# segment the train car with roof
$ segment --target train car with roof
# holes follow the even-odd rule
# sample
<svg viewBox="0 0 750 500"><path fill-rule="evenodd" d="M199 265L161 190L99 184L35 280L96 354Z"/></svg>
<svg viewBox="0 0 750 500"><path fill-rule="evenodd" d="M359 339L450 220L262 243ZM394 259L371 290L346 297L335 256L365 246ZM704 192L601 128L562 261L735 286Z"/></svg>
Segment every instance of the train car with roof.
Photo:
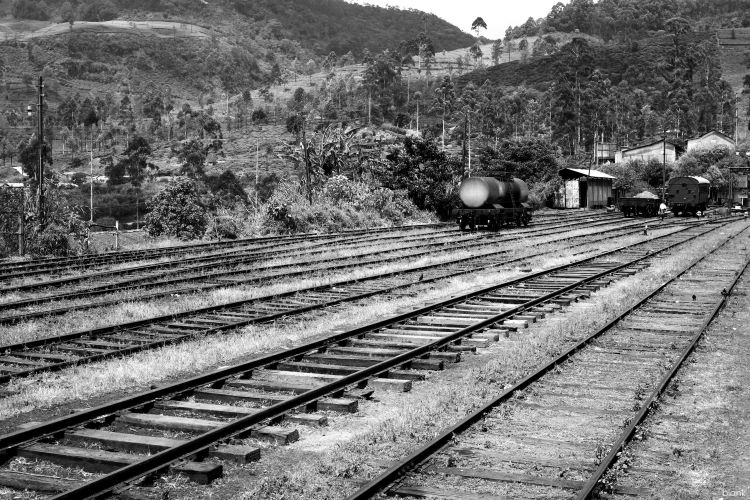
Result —
<svg viewBox="0 0 750 500"><path fill-rule="evenodd" d="M675 215L686 215L695 216L698 212L705 213L709 199L710 181L702 177L696 176L681 176L672 178L668 182L666 194L666 201L668 206Z"/></svg>

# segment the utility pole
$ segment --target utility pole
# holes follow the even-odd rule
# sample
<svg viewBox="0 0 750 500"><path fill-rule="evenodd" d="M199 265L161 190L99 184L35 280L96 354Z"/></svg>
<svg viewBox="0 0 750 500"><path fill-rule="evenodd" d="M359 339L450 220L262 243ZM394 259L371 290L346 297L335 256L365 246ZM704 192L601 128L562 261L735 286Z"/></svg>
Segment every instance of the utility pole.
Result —
<svg viewBox="0 0 750 500"><path fill-rule="evenodd" d="M18 234L18 240L19 256L23 257L25 254L25 219L24 215L25 207L25 188L21 188L21 203L20 214L18 219L19 223Z"/></svg>
<svg viewBox="0 0 750 500"><path fill-rule="evenodd" d="M259 172L259 140L260 139L256 138L256 151L255 174L255 202L256 208L258 205L258 194Z"/></svg>
<svg viewBox="0 0 750 500"><path fill-rule="evenodd" d="M43 91L44 87L43 83L43 79L40 75L39 80L39 86L38 91L39 95L38 108L38 135L39 153L38 157L39 163L38 203L38 216L40 227L40 231L44 229L45 222L44 217L44 163L43 152L44 148L43 127L44 114L43 101L44 95Z"/></svg>
<svg viewBox="0 0 750 500"><path fill-rule="evenodd" d="M311 176L310 167L308 147L306 140L306 120L304 116L302 116L302 138L303 142L302 144L304 156L306 175L307 193L308 201L311 206L312 203Z"/></svg>
<svg viewBox="0 0 750 500"><path fill-rule="evenodd" d="M90 225L93 224L93 184L94 180L93 175L93 151L90 151L90 222L89 220Z"/></svg>
<svg viewBox="0 0 750 500"><path fill-rule="evenodd" d="M662 201L666 204L666 131L663 137L663 170L662 175L663 173L662 184Z"/></svg>

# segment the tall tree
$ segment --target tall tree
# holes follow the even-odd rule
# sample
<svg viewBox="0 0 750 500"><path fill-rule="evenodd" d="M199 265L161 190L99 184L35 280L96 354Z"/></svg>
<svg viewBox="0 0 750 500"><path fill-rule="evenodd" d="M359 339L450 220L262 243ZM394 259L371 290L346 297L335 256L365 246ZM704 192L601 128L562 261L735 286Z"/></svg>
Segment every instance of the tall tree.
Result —
<svg viewBox="0 0 750 500"><path fill-rule="evenodd" d="M450 113L452 110L456 100L455 88L450 76L444 76L440 86L435 89L434 94L433 107L439 109L441 113L442 130L441 139L442 150L445 151L445 125L446 115Z"/></svg>
<svg viewBox="0 0 750 500"><path fill-rule="evenodd" d="M491 53L492 60L495 65L499 64L502 53L503 47L501 39L498 39L493 42Z"/></svg>
<svg viewBox="0 0 750 500"><path fill-rule="evenodd" d="M487 29L487 25L483 19L481 18L483 17L477 17L472 23L471 28L476 34L477 38L479 38L479 30L482 29Z"/></svg>

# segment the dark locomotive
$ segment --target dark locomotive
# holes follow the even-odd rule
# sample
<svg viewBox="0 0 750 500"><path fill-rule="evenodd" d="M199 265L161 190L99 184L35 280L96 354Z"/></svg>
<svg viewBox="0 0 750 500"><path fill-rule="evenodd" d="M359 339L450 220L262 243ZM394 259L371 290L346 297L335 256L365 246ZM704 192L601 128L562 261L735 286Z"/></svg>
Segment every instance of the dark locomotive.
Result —
<svg viewBox="0 0 750 500"><path fill-rule="evenodd" d="M690 177L676 177L669 180L666 195L666 201L672 212L676 215L690 215L694 216L699 212L704 213L709 199L710 183L706 178L695 176Z"/></svg>
<svg viewBox="0 0 750 500"><path fill-rule="evenodd" d="M509 181L502 181L493 177L467 177L462 183L459 189L459 196L463 206L455 210L454 215L461 230L485 227L491 230L496 230L505 225L527 226L531 220L532 211L528 201L529 190L525 182L515 177Z"/></svg>

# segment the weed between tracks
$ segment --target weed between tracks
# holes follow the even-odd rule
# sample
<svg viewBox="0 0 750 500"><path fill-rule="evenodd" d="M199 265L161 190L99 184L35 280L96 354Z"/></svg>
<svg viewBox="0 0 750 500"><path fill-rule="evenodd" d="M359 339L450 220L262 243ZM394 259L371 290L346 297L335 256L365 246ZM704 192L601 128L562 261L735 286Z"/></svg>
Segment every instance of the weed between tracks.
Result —
<svg viewBox="0 0 750 500"><path fill-rule="evenodd" d="M189 498L204 494L217 498L263 499L268 498L293 498L320 499L341 498L355 490L358 483L379 473L390 461L398 459L433 437L441 429L457 421L542 363L628 309L645 295L705 253L726 236L716 234L662 259L638 275L620 280L592 295L589 300L577 304L501 341L476 356L467 356L465 361L445 372L429 374L427 381L415 384L413 391L407 394L376 393L377 401L363 404L355 417L334 417L327 428L320 430L301 429L303 439L290 446L267 451L259 463L242 467L229 466L227 477L210 488L178 488L170 490L170 498ZM462 480L461 487L468 491L486 489L485 493L501 494L502 485Z"/></svg>
<svg viewBox="0 0 750 500"><path fill-rule="evenodd" d="M243 286L218 289L201 294L178 292L144 302L142 298L143 291L136 289L112 294L101 300L114 301L117 305L72 312L62 315L43 318L13 325L0 326L0 345L49 337L53 331L57 333L89 329L166 314L178 313L198 307L210 306L236 300L244 300L275 293L281 293L342 280L357 279L388 272L402 271L414 266L442 263L451 260L470 257L492 249L484 248L478 250L469 248L445 254L435 254L417 259L405 259L391 263L323 273L306 278L283 279L270 286ZM570 243L547 243L559 234L538 239L519 238L519 251L502 258L519 257L542 249L568 256L550 259L549 255L530 259L524 267L541 268L570 261L569 251ZM582 256L581 252L589 253L637 241L641 236L630 236L613 242L584 245L577 249L577 257ZM87 299L57 301L53 307L62 307L88 304ZM580 236L599 233L598 229L593 233L591 229L573 231L565 234L569 236ZM28 308L27 312L46 310L50 305L42 304ZM651 234L671 232L676 228L667 228ZM168 290L156 288L145 292L150 293ZM289 273L300 268L289 268ZM498 245L507 245L507 241Z"/></svg>
<svg viewBox="0 0 750 500"><path fill-rule="evenodd" d="M292 242L287 246L280 242L279 252L298 252L290 256L272 256L258 259L244 266L256 266L260 263L270 263L274 265L292 264L305 259L304 254L311 254L307 258L315 258L321 254L326 256L322 258L341 258L351 256L356 253L372 251L389 251L397 248L400 235L406 238L419 237L435 237L439 239L461 238L472 239L470 233L448 233L438 230L421 229L407 232L390 234L391 239L379 241L377 235L373 235L373 243L364 245L356 240L343 244L338 249L334 243L321 245L319 241L308 241ZM162 264L170 262L178 262L184 259L200 257L211 258L210 252L220 256L227 253L227 259L242 257L233 253L240 251L251 253L258 250L266 252L275 251L271 243L260 243L260 250L252 242L236 248L231 248L197 251L185 255L132 261L104 266L97 266L93 269L62 271L54 279L71 278L94 272L104 272L112 270L125 270L143 265ZM47 274L13 280L10 285L34 284L51 278ZM85 290L93 284L108 282L108 278L96 278L81 284L72 284L67 287L68 290ZM0 303L34 296L37 292L20 292L0 297ZM113 280L125 280L123 276L115 276ZM411 241L403 244L412 245L416 243ZM188 265L200 265L199 261Z"/></svg>
<svg viewBox="0 0 750 500"><path fill-rule="evenodd" d="M620 470L616 477L618 485L645 488L660 498L740 498L750 496L750 477L747 472L750 461L750 374L747 363L750 352L750 278L746 275L739 283L729 300L726 307L711 326L698 346L660 400L659 409L648 416L638 432L639 438L630 443L624 452L629 456L632 469Z"/></svg>
<svg viewBox="0 0 750 500"><path fill-rule="evenodd" d="M252 356L327 334L332 330L374 321L402 309L522 275L521 271L514 267L455 278L448 282L402 290L397 296L381 296L368 300L366 305L346 304L337 308L333 315L325 311L270 325L247 326L238 332L216 337L205 338L124 358L19 380L8 385L8 390L18 394L0 400L0 418L5 419L53 406L105 396L113 392L139 390L153 383L198 373L221 364L236 362L240 356ZM206 297L191 295L146 303L124 303L114 308L86 311L41 322L35 322L6 329L2 334L3 342L40 336L48 336L50 332L59 332L151 316L253 296L284 291L297 287L321 284L327 281L322 279L253 289L223 289L214 291ZM537 265L557 265L573 259L564 257L566 243L548 247L562 257L523 264L523 268L537 270ZM631 236L626 239L586 246L590 254L638 240L641 236ZM384 270L357 270L347 276L353 278ZM410 265L403 263L385 269L396 270Z"/></svg>

